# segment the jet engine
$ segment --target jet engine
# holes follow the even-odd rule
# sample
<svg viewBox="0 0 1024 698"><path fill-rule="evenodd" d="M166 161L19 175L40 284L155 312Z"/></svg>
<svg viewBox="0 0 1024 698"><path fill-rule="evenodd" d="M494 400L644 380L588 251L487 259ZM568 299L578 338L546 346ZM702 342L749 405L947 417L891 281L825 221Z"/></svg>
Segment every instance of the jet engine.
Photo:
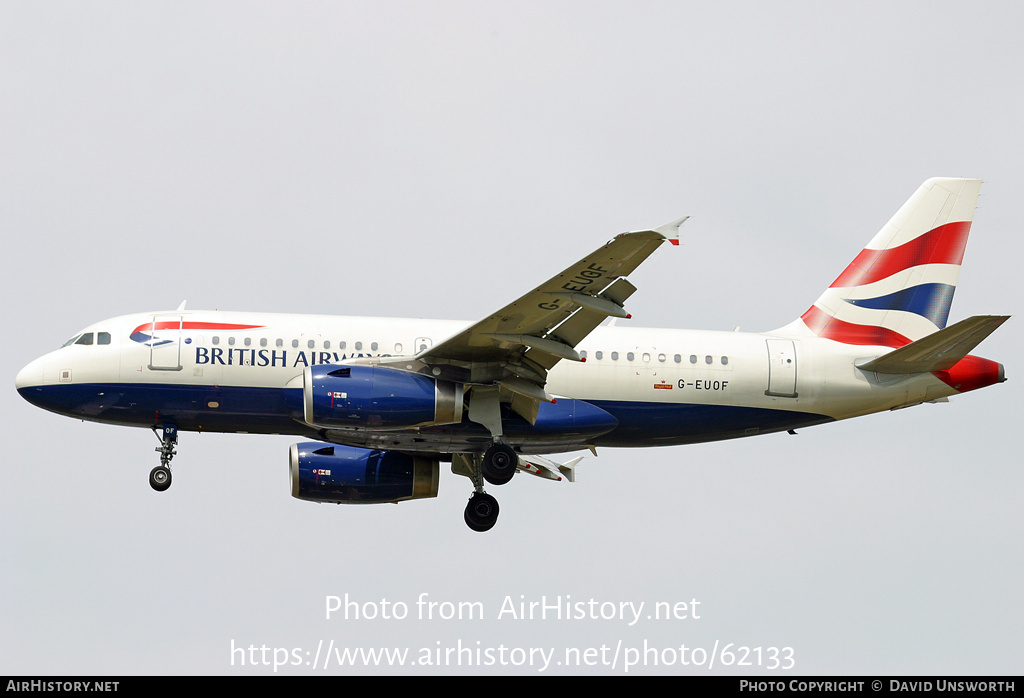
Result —
<svg viewBox="0 0 1024 698"><path fill-rule="evenodd" d="M460 384L438 380L428 376L379 366L362 366L316 365L305 370L302 379L303 396L302 417L307 424L324 427L404 428L422 425L449 424L462 422L464 387Z"/></svg>
<svg viewBox="0 0 1024 698"><path fill-rule="evenodd" d="M392 503L412 499L436 497L438 488L440 464L437 459L393 451L352 447L311 442L291 445L289 454L291 490L294 497L309 501L339 503Z"/></svg>

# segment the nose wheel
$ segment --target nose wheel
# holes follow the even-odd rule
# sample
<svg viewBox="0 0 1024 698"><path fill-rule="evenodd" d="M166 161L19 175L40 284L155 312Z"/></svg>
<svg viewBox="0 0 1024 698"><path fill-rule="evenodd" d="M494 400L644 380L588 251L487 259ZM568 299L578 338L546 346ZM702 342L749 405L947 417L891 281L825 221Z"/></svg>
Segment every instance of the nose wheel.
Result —
<svg viewBox="0 0 1024 698"><path fill-rule="evenodd" d="M172 480L171 472L169 468L164 466L156 466L151 472L149 478L150 485L155 491L162 492L166 490L170 487Z"/></svg>
<svg viewBox="0 0 1024 698"><path fill-rule="evenodd" d="M160 434L156 433L159 427L153 426L154 433L161 442L160 446L155 449L160 455L161 465L156 467L150 472L149 479L150 486L156 491L163 492L170 487L172 480L170 462L176 453L175 447L177 442L177 427L173 425L164 425Z"/></svg>

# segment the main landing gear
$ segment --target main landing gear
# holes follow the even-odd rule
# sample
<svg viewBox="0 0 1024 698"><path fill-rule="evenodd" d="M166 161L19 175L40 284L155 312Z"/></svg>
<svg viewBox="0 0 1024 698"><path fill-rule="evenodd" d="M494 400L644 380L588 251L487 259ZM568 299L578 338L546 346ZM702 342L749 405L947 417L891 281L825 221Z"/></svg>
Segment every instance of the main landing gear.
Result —
<svg viewBox="0 0 1024 698"><path fill-rule="evenodd" d="M494 443L484 454L481 467L484 479L489 483L497 486L509 482L518 468L518 456L512 447L501 443Z"/></svg>
<svg viewBox="0 0 1024 698"><path fill-rule="evenodd" d="M162 430L162 436L156 432L159 427L153 426L153 432L161 442L161 446L155 449L160 455L161 465L154 468L150 473L149 482L152 488L159 492L165 491L170 487L172 480L170 462L176 453L175 447L177 442L177 427L173 425L163 425Z"/></svg>
<svg viewBox="0 0 1024 698"><path fill-rule="evenodd" d="M480 532L487 531L495 525L499 511L498 501L491 495L481 491L473 494L468 502L464 515L464 519L466 523L472 530Z"/></svg>
<svg viewBox="0 0 1024 698"><path fill-rule="evenodd" d="M472 530L480 532L490 530L495 524L500 510L496 498L484 491L484 481L496 486L507 483L518 469L519 458L514 449L508 445L495 442L482 456L466 454L462 456L462 460L468 467L470 477L474 485L474 491L467 505L464 515L465 522Z"/></svg>

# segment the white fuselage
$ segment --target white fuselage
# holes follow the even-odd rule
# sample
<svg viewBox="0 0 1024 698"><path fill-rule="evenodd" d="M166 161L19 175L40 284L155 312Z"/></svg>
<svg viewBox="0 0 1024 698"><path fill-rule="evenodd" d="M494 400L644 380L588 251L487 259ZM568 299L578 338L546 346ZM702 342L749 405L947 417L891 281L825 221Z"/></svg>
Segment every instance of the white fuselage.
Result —
<svg viewBox="0 0 1024 698"><path fill-rule="evenodd" d="M411 357L468 326L460 321L197 311L180 310L118 317L89 326L73 342L30 363L17 377L18 388L27 399L55 412L90 420L147 427L173 420L181 429L236 432L287 433L316 438L323 433L297 416L283 393L309 365L369 363L381 358ZM624 325L597 327L577 348L586 362L561 361L550 372L546 388L554 398L571 398L597 405L620 421L617 429L585 443L532 439L527 425L518 438L524 452L557 452L593 445L636 446L689 443L778 431L856 416L945 397L958 392L931 373L887 377L857 369L854 362L888 352L888 348L845 345L787 328L769 334L636 328ZM461 451L479 428L465 419L464 426L420 427L384 433L379 430L331 431L331 440L436 452Z"/></svg>

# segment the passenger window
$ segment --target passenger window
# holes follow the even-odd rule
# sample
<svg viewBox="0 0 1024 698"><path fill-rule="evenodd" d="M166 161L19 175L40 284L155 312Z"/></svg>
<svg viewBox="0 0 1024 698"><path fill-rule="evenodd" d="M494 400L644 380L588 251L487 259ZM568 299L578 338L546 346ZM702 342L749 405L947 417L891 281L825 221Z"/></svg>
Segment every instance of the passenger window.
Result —
<svg viewBox="0 0 1024 698"><path fill-rule="evenodd" d="M705 358L705 362L709 365L713 363L713 357L709 355L708 354Z"/></svg>
<svg viewBox="0 0 1024 698"><path fill-rule="evenodd" d="M362 342L357 341L354 346L355 350L360 351L362 350Z"/></svg>
<svg viewBox="0 0 1024 698"><path fill-rule="evenodd" d="M618 352L613 351L612 353L611 351L610 358L613 360L618 360Z"/></svg>
<svg viewBox="0 0 1024 698"><path fill-rule="evenodd" d="M213 336L210 342L214 345L219 345L220 341L218 336Z"/></svg>
<svg viewBox="0 0 1024 698"><path fill-rule="evenodd" d="M633 361L634 359L634 353L632 352L628 352L627 355L627 360L629 361Z"/></svg>
<svg viewBox="0 0 1024 698"><path fill-rule="evenodd" d="M372 342L371 345L371 350L373 351L377 351L378 349L378 343L376 342Z"/></svg>
<svg viewBox="0 0 1024 698"><path fill-rule="evenodd" d="M579 355L581 359L586 359L587 357L587 351L585 350L583 350L579 352Z"/></svg>
<svg viewBox="0 0 1024 698"><path fill-rule="evenodd" d="M291 343L292 347L294 348L298 348L299 344L299 342L297 339L293 339Z"/></svg>
<svg viewBox="0 0 1024 698"><path fill-rule="evenodd" d="M674 362L676 363L680 363L681 361L681 355L677 354L675 354L674 357Z"/></svg>
<svg viewBox="0 0 1024 698"><path fill-rule="evenodd" d="M643 361L645 362L649 362L651 357L650 358L650 354L646 353L645 352L642 356Z"/></svg>
<svg viewBox="0 0 1024 698"><path fill-rule="evenodd" d="M308 340L307 343L307 347L312 350L315 346L315 341L313 340Z"/></svg>
<svg viewBox="0 0 1024 698"><path fill-rule="evenodd" d="M697 359L696 355L690 355L690 359L689 359L691 364L695 364L697 363Z"/></svg>
<svg viewBox="0 0 1024 698"><path fill-rule="evenodd" d="M324 343L323 347L325 350L330 348L331 343L329 340L325 340Z"/></svg>
<svg viewBox="0 0 1024 698"><path fill-rule="evenodd" d="M94 337L93 333L84 333L75 343L79 345L93 345Z"/></svg>
<svg viewBox="0 0 1024 698"><path fill-rule="evenodd" d="M729 361L728 357L727 356L723 356L722 355L721 360L722 365L727 365Z"/></svg>
<svg viewBox="0 0 1024 698"><path fill-rule="evenodd" d="M666 356L665 354L659 354L658 358L659 362L665 362L667 357Z"/></svg>
<svg viewBox="0 0 1024 698"><path fill-rule="evenodd" d="M401 354L403 350L403 345L400 343L396 343L395 346L395 353L397 354Z"/></svg>
<svg viewBox="0 0 1024 698"><path fill-rule="evenodd" d="M598 361L603 359L603 352L601 351L596 351L595 353L595 357Z"/></svg>

